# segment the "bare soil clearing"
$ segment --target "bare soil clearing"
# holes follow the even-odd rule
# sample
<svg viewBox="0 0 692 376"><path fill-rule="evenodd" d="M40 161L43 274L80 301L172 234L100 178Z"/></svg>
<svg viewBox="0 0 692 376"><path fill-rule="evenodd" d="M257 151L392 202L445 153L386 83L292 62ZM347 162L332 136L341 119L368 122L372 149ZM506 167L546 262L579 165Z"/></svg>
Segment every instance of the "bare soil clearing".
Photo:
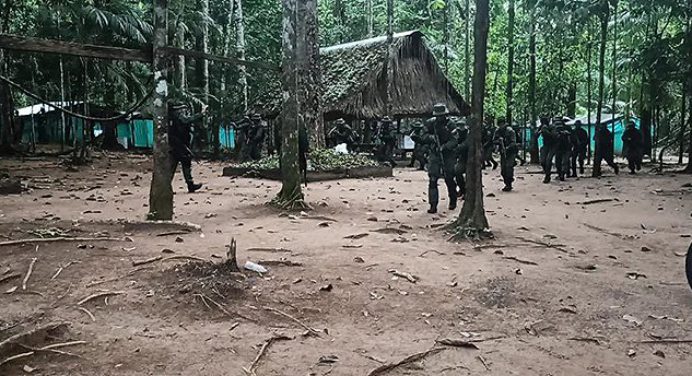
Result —
<svg viewBox="0 0 692 376"><path fill-rule="evenodd" d="M534 167L518 168L517 192L502 194L498 171L485 172L486 208L496 239L482 244L451 244L438 226L453 219L457 213L426 214L426 173L396 168L393 178L356 179L309 184L305 194L315 211L307 214L278 212L264 205L279 191L279 183L254 179L220 177L223 164L195 164L193 173L207 185L199 194L185 194L181 175L174 180L177 220L199 224L202 231L187 231L162 225L125 224L117 220L142 220L146 214L150 159L113 153L78 172L69 172L50 160L25 161L3 160L0 164L33 188L22 195L0 196L0 241L42 237L115 238L119 240L68 241L0 246L0 341L47 323L69 323L59 334L35 336L29 345L35 349L71 341L87 342L55 349L69 354L41 350L0 366L0 374L19 375L33 368L32 375L247 375L243 368L258 375L366 375L385 364L395 365L411 355L441 348L376 374L399 375L688 375L692 366L692 343L672 343L665 340L692 340L692 294L685 282L683 256L692 236L692 189L683 187L692 177L681 175L610 176L542 185ZM232 272L222 266L231 237L237 239L239 264L249 260L270 268L267 274ZM30 350L16 349L0 355L0 360Z"/></svg>

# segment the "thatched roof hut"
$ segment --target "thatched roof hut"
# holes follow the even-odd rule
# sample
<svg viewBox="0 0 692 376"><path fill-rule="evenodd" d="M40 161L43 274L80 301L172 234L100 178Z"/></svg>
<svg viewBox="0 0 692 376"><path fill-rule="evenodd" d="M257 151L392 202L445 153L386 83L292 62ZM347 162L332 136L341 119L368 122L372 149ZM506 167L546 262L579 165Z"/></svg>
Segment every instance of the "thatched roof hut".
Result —
<svg viewBox="0 0 692 376"><path fill-rule="evenodd" d="M470 110L469 106L447 78L437 62L431 50L426 46L423 34L417 30L394 34L391 56L388 52L387 36L378 37L320 49L320 60L322 72L322 107L325 120L332 120L343 117L349 119L368 119L379 118L386 115L387 99L387 65L391 66L393 76L391 86L392 114L396 118L411 117L422 117L431 115L433 105L437 103L446 103L451 113L458 115L467 115ZM279 115L281 95L278 90L271 92L256 104L255 111L267 118L273 118Z"/></svg>

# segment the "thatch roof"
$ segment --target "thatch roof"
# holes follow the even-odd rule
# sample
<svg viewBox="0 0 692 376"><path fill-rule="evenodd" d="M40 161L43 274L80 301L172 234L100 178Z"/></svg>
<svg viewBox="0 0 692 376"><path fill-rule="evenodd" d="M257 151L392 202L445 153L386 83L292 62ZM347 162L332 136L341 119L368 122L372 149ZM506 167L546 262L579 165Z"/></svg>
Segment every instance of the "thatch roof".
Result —
<svg viewBox="0 0 692 376"><path fill-rule="evenodd" d="M423 33L416 31L394 34L391 56L387 52L387 37L385 36L320 49L320 60L322 71L323 92L321 97L324 116L326 120L333 120L338 118L365 119L379 118L386 115L386 92L387 64L391 65L393 76L391 87L392 105L392 115L396 117L421 117L430 115L434 104L439 103L446 103L452 114L465 115L469 113L470 108L459 93L447 79L431 51L425 44ZM255 105L255 111L268 118L273 118L279 115L281 94L277 90L269 93Z"/></svg>

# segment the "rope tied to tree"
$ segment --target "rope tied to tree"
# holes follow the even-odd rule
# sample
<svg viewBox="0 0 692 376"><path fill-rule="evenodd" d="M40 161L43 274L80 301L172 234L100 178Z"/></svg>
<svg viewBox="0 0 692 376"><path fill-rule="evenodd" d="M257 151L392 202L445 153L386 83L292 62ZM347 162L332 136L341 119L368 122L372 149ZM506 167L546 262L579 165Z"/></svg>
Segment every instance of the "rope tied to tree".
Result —
<svg viewBox="0 0 692 376"><path fill-rule="evenodd" d="M52 103L44 99L6 77L0 75L0 80L17 89L24 93L26 95L40 102L68 115L88 121L101 122L109 122L127 118L138 109L150 98L154 91L152 88L145 96L128 109L125 113L111 117L105 118L92 117L77 113Z"/></svg>

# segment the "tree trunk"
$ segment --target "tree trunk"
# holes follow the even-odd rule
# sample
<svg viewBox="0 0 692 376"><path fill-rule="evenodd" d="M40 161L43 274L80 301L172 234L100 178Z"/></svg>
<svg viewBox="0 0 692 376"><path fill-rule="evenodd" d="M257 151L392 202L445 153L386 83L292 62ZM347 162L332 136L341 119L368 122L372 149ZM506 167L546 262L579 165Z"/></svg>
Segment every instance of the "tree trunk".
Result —
<svg viewBox="0 0 692 376"><path fill-rule="evenodd" d="M678 164L683 164L683 159L685 139L686 126L686 122L687 108L686 110L687 102L687 93L686 82L683 82L682 87L682 96L681 113L680 111L681 117L681 124L679 134L679 147Z"/></svg>
<svg viewBox="0 0 692 376"><path fill-rule="evenodd" d="M282 69L283 103L281 117L281 132L282 140L280 160L282 179L282 189L272 203L283 209L295 209L305 207L301 185L301 181L299 165L299 130L302 120L298 99L298 68L301 64L298 59L304 60L305 56L298 56L299 43L304 43L296 33L301 28L296 24L304 21L297 18L296 0L282 0L283 10L282 33Z"/></svg>
<svg viewBox="0 0 692 376"><path fill-rule="evenodd" d="M321 74L319 54L318 24L317 13L317 0L302 0L297 2L297 14L299 20L297 34L299 39L297 55L306 62L298 66L299 88L299 101L304 124L309 135L310 146L313 150L326 147L324 124L320 103L321 91Z"/></svg>
<svg viewBox="0 0 692 376"><path fill-rule="evenodd" d="M205 115L202 119L202 126L199 133L201 136L202 146L205 151L209 151L209 147L208 143L211 142L213 150L218 150L219 137L218 134L218 128L216 128L216 133L212 132L209 136L209 117ZM205 55L209 53L209 23L206 19L210 18L209 9L209 0L201 0L201 11L206 18L202 25L202 51ZM209 60L203 59L201 63L202 65L202 92L204 104L209 106L210 100L209 65Z"/></svg>
<svg viewBox="0 0 692 376"><path fill-rule="evenodd" d="M508 44L507 77L506 100L506 120L508 124L512 125L513 115L513 91L514 51L515 49L514 42L515 7L515 0L509 0L508 18L508 36L507 40Z"/></svg>
<svg viewBox="0 0 692 376"><path fill-rule="evenodd" d="M483 201L483 188L482 184L481 159L482 146L481 141L481 132L484 115L484 106L488 34L489 26L489 0L476 0L476 12L474 38L474 69L472 91L472 110L470 120L470 130L469 137L470 143L467 170L466 195L460 216L454 224L457 236L464 237L476 237L489 231L489 225L485 213Z"/></svg>
<svg viewBox="0 0 692 376"><path fill-rule="evenodd" d="M539 164L539 152L537 124L538 120L536 97L536 28L535 3L529 10L530 14L529 41L529 53L530 63L529 86L529 105L531 109L531 128L530 159L530 163L535 164Z"/></svg>
<svg viewBox="0 0 692 376"><path fill-rule="evenodd" d="M610 11L608 1L606 0L602 1L603 8L601 15L601 25L599 60L599 83L598 92L597 115L596 122L597 126L601 124L602 116L602 109L604 102L605 80L605 57L607 45L608 24ZM593 169L592 176L596 177L600 175L601 166L594 164ZM599 149L599 143L596 143L596 148L595 153L598 154L604 152Z"/></svg>
<svg viewBox="0 0 692 376"><path fill-rule="evenodd" d="M470 0L465 0L465 13L466 17L464 54L465 58L464 75L464 91L468 101L471 95L470 74L470 49L471 27L471 19Z"/></svg>
<svg viewBox="0 0 692 376"><path fill-rule="evenodd" d="M220 138L219 134L221 122L226 122L230 116L228 105L229 94L227 89L228 75L226 67L223 67L220 79L220 98L219 113L221 116L215 119L212 125L213 145L213 156L216 160L220 157L221 151ZM224 26L224 32L222 44L222 56L227 57L229 56L232 30L233 26L234 10L235 0L227 0L228 12L225 25Z"/></svg>
<svg viewBox="0 0 692 376"><path fill-rule="evenodd" d="M393 107L391 90L393 74L393 69L389 63L392 53L393 34L394 10L394 0L387 0L387 53L385 61L386 83L386 115L391 116Z"/></svg>
<svg viewBox="0 0 692 376"><path fill-rule="evenodd" d="M374 17L373 4L373 0L366 0L366 14L367 32L367 36L369 37L373 37L374 35Z"/></svg>
<svg viewBox="0 0 692 376"><path fill-rule="evenodd" d="M155 138L153 150L153 173L150 191L148 220L173 220L173 195L172 182L173 174L168 133L168 70L166 58L161 49L167 46L168 0L154 0L154 9L153 14L154 22L153 45L153 66L155 90L153 96L152 114L154 120Z"/></svg>
<svg viewBox="0 0 692 376"><path fill-rule="evenodd" d="M12 154L12 149L11 144L14 120L14 110L11 87L7 84L1 81L0 86L0 154ZM7 1L0 20L2 23L0 26L0 32L7 34L10 30L9 22L13 1ZM0 74L7 75L4 50L0 48Z"/></svg>
<svg viewBox="0 0 692 376"><path fill-rule="evenodd" d="M617 91L617 49L618 29L617 25L618 21L618 0L614 0L613 23L613 44L612 67L612 107L611 111L613 115L613 121L611 124L611 131L614 137L615 135L615 125L614 116L617 112L616 108L618 92ZM613 142L613 149L615 149L615 142ZM616 151L613 150L613 154Z"/></svg>
<svg viewBox="0 0 692 376"><path fill-rule="evenodd" d="M246 42L245 37L244 18L243 13L242 0L236 0L235 13L236 49L236 58L243 60L246 58L245 49ZM240 87L242 108L244 113L248 110L248 92L247 71L244 65L238 65L239 75L238 83Z"/></svg>
<svg viewBox="0 0 692 376"><path fill-rule="evenodd" d="M566 107L567 109L567 116L571 118L575 118L576 116L577 89L577 82L570 82L568 90Z"/></svg>
<svg viewBox="0 0 692 376"><path fill-rule="evenodd" d="M184 55L179 55L176 62L177 64L177 81L178 86L181 91L187 91L186 59ZM178 21L175 38L176 47L184 49L185 47L185 33L184 28L182 22Z"/></svg>
<svg viewBox="0 0 692 376"><path fill-rule="evenodd" d="M587 26L588 37L587 56L587 116L588 120L586 125L587 127L588 140L587 147L587 164L591 164L591 155L592 151L591 148L592 134L591 130L592 128L590 123L592 115L591 109L592 105L592 51L593 47L592 30L590 22Z"/></svg>

